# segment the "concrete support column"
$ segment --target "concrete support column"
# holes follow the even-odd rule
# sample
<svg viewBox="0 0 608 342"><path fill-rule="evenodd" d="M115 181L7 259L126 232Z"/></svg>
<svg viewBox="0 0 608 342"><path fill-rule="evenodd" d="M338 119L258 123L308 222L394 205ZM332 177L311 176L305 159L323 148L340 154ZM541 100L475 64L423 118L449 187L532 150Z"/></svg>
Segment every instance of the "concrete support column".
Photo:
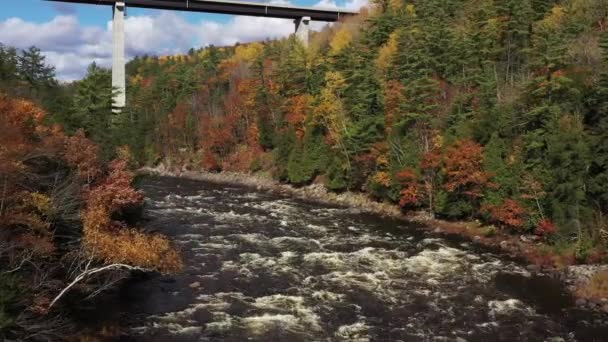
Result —
<svg viewBox="0 0 608 342"><path fill-rule="evenodd" d="M126 106L126 87L125 56L125 11L126 7L124 2L116 2L113 11L113 54L112 77L112 86L115 88L116 92L114 96L114 112L119 112Z"/></svg>
<svg viewBox="0 0 608 342"><path fill-rule="evenodd" d="M311 18L309 17L304 17L297 19L294 21L296 29L295 34L297 39L299 39L302 44L307 47L308 46L309 38L309 26Z"/></svg>

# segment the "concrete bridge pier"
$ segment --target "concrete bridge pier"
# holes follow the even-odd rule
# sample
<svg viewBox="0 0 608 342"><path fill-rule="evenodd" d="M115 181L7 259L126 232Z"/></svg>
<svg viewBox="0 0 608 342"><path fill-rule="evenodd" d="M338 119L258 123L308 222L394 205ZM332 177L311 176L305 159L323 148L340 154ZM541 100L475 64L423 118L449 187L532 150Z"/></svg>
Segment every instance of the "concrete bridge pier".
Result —
<svg viewBox="0 0 608 342"><path fill-rule="evenodd" d="M306 47L308 46L309 38L309 25L312 17L306 16L294 20L296 30L295 34L297 39Z"/></svg>
<svg viewBox="0 0 608 342"><path fill-rule="evenodd" d="M126 6L124 2L115 2L113 9L113 53L112 76L112 85L115 90L113 101L113 112L119 112L126 106L126 87L125 56L125 14Z"/></svg>

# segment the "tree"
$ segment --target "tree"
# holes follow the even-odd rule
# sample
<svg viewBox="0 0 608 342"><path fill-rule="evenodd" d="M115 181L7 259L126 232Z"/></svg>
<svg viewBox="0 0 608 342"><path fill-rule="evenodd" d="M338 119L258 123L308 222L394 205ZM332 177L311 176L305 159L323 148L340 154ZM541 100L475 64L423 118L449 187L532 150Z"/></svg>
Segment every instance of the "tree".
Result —
<svg viewBox="0 0 608 342"><path fill-rule="evenodd" d="M512 199L507 199L498 205L485 205L481 209L489 214L491 222L497 223L505 227L517 230L522 230L526 221L526 213L523 207L516 201Z"/></svg>
<svg viewBox="0 0 608 342"><path fill-rule="evenodd" d="M525 62L525 50L528 46L530 37L530 32L529 28L532 21L533 13L529 0L500 0L496 2L497 10L497 15L503 19L501 24L502 34L501 41L503 49L501 61L504 66L505 83L506 82L513 86L515 80L515 76L521 69Z"/></svg>
<svg viewBox="0 0 608 342"><path fill-rule="evenodd" d="M400 192L401 198L400 196L399 204L402 208L413 207L417 206L419 204L418 183L419 185L418 177L413 169L405 169L397 174L398 181L402 184L402 188Z"/></svg>
<svg viewBox="0 0 608 342"><path fill-rule="evenodd" d="M407 208L424 208L448 218L480 218L521 233L559 229L550 241L569 236L562 227L580 225L584 235L599 229L591 216L602 217L607 213L608 142L608 80L606 62L608 14L605 0L579 0L567 2L551 0L414 0L410 1L376 1L370 13L327 28L316 34L311 48L305 50L296 39L270 40L265 42L190 51L188 56L148 57L134 59L128 66L131 78L128 128L135 125L130 144L150 161L170 160L174 163L196 165L201 163L214 170L222 168L248 170L250 163L271 171L276 178L299 185L322 179L327 187L335 191L352 190L371 192L377 198L400 202ZM194 144L180 142L184 132ZM186 149L166 148L182 144L190 146ZM196 128L193 132L186 123L192 121Z"/></svg>
<svg viewBox="0 0 608 342"><path fill-rule="evenodd" d="M562 68L565 64L567 51L566 35L563 31L562 25L566 19L566 11L563 7L557 6L551 10L549 15L534 25L534 34L532 38L531 59L531 65L541 70L546 74L550 74Z"/></svg>
<svg viewBox="0 0 608 342"><path fill-rule="evenodd" d="M350 169L350 155L345 142L349 133L348 128L350 124L343 105L342 98L346 81L340 73L336 72L328 72L325 77L326 81L326 85L321 91L313 116L314 121L319 123L327 129L328 138L342 155L342 159L346 161L347 169Z"/></svg>
<svg viewBox="0 0 608 342"><path fill-rule="evenodd" d="M441 165L441 152L440 150L441 146L439 141L441 137L437 136L430 150L423 154L420 161L421 183L424 197L426 198L427 208L433 215L435 212L435 207L436 195L440 181L439 177Z"/></svg>
<svg viewBox="0 0 608 342"><path fill-rule="evenodd" d="M590 140L589 144L592 149L592 155L590 169L589 198L596 202L600 209L604 211L608 211L608 67L608 30L601 35L600 47L602 48L602 59L605 69L600 75L598 87L595 91L596 107L592 112L595 114L589 121Z"/></svg>
<svg viewBox="0 0 608 342"><path fill-rule="evenodd" d="M306 127L306 131L301 144L297 144L290 155L288 165L289 181L297 185L302 185L312 181L314 177L325 170L327 163L327 155L326 146L323 140L323 132L321 127L311 124Z"/></svg>
<svg viewBox="0 0 608 342"><path fill-rule="evenodd" d="M67 122L61 123L65 125L69 133L79 128L83 128L85 134L100 145L103 149L103 154L104 158L108 158L113 152L116 146L113 136L113 123L114 117L112 113L112 96L113 92L111 84L111 74L109 70L100 67L93 63L87 68L87 74L83 80L79 81L75 84L75 92L70 110L72 114Z"/></svg>
<svg viewBox="0 0 608 342"><path fill-rule="evenodd" d="M484 195L486 188L495 186L491 181L492 176L483 169L483 147L475 142L470 140L459 140L447 149L444 162L445 178L445 182L442 188L448 193L443 195L445 200L446 196L448 201L441 204L440 212L450 217L462 217L474 215Z"/></svg>
<svg viewBox="0 0 608 342"><path fill-rule="evenodd" d="M493 180L497 185L497 187L487 189L485 196L484 202L488 204L498 205L509 198L517 197L519 193L520 185L519 181L520 177L520 171L521 163L516 151L512 151L507 144L506 139L501 138L497 132L494 132L489 141L484 148L483 169L493 175Z"/></svg>
<svg viewBox="0 0 608 342"><path fill-rule="evenodd" d="M483 190L485 186L489 185L491 176L483 170L483 147L476 143L470 140L461 140L454 143L447 151L445 162L446 182L443 188L452 193L458 193L471 198L479 198L483 196Z"/></svg>
<svg viewBox="0 0 608 342"><path fill-rule="evenodd" d="M18 72L20 77L26 82L27 82L32 89L37 90L54 85L55 81L55 68L45 64L45 56L43 56L40 49L32 46L26 50L22 51L21 54L18 58Z"/></svg>
<svg viewBox="0 0 608 342"><path fill-rule="evenodd" d="M127 264L167 272L178 270L181 266L181 260L178 254L167 239L159 235L147 235L127 226L124 222L115 220L112 218L121 217L129 207L142 205L143 194L131 187L133 175L127 168L127 161L118 159L110 163L108 176L87 194L85 211L83 215L84 246L92 258L97 258L109 264Z"/></svg>
<svg viewBox="0 0 608 342"><path fill-rule="evenodd" d="M552 189L549 196L550 202L551 216L560 228L562 235L576 234L580 242L583 237L583 222L588 214L585 193L587 172L590 162L589 146L579 117L571 115L565 115L554 119L551 124L553 129L547 140L547 169L551 170L550 181L548 189Z"/></svg>
<svg viewBox="0 0 608 342"><path fill-rule="evenodd" d="M16 48L7 47L1 44L0 45L0 89L5 92L12 91L17 84L19 79L18 66L18 56Z"/></svg>

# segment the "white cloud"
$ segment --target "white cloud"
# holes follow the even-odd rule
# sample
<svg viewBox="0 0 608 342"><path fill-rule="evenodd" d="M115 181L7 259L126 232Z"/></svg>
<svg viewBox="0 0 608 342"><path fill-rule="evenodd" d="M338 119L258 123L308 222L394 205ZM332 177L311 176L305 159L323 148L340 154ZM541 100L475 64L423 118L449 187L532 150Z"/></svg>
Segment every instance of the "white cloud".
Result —
<svg viewBox="0 0 608 342"><path fill-rule="evenodd" d="M334 0L321 0L312 7L325 8L335 9L340 8L352 10L357 10L364 6L369 4L369 0L347 0L343 2L337 2Z"/></svg>
<svg viewBox="0 0 608 342"><path fill-rule="evenodd" d="M176 12L160 11L154 15L126 17L125 27L126 31L126 49L128 57L145 54L156 55L184 53L192 47L200 47L210 45L229 45L239 42L243 43L287 36L294 31L293 20L243 16L235 16L225 23L205 20L195 23L189 22ZM0 22L0 43L22 49L33 45L39 47L46 55L49 63L55 66L59 77L64 80L73 80L82 77L90 63L95 62L106 67L111 66L112 40L112 23L108 22L105 28L93 26L83 26L76 16L66 11L47 22L39 23L25 21L19 18L9 18ZM315 7L345 8L356 9L367 3L367 0L348 0L338 4L333 0L321 0ZM314 28L321 28L325 23L315 23ZM289 3L285 0L272 0L277 3Z"/></svg>

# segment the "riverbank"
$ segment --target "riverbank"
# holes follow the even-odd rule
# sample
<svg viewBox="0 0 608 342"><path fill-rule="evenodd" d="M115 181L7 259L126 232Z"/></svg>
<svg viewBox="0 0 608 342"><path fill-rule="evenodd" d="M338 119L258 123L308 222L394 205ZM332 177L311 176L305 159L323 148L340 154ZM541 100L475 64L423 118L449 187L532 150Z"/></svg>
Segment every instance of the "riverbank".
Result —
<svg viewBox="0 0 608 342"><path fill-rule="evenodd" d="M160 167L139 169L141 173L163 176L178 177L221 184L243 185L262 191L323 203L346 206L372 213L418 223L430 230L435 234L453 236L465 239L478 246L492 250L528 264L527 269L532 272L546 274L561 280L573 295L578 306L608 313L608 265L575 265L572 255L561 255L553 251L550 246L534 236L512 235L504 232L493 226L484 225L479 222L450 222L434 218L427 213L419 212L404 214L396 204L377 202L366 194L349 192L338 193L330 192L321 183L297 188L287 184L283 184L262 174L249 174L230 172L213 173L196 171L185 171L166 168L161 163Z"/></svg>

